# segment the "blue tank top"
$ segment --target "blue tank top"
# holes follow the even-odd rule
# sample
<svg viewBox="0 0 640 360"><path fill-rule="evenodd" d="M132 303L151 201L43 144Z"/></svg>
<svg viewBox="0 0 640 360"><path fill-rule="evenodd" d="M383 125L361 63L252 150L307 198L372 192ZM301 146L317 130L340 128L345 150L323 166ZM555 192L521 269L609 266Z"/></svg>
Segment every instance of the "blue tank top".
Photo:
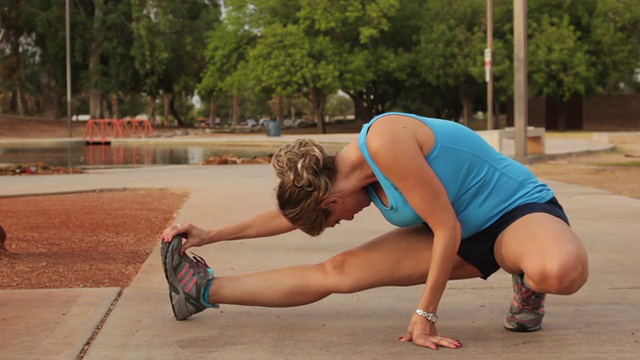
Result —
<svg viewBox="0 0 640 360"><path fill-rule="evenodd" d="M444 187L462 228L462 238L464 239L484 229L510 210L527 203L544 203L554 196L553 191L545 184L539 181L527 167L497 151L472 130L460 124L450 121L423 117L411 114L397 113L386 113L407 116L421 121L433 131L435 138L434 146L425 159L441 181ZM376 117L362 127L358 140L358 146L374 173L388 199L388 207L383 203L371 185L366 189L372 201L390 223L402 227L424 223L423 219L414 211L397 188L380 170L371 157L366 145L366 138L369 128L377 120L385 114Z"/></svg>

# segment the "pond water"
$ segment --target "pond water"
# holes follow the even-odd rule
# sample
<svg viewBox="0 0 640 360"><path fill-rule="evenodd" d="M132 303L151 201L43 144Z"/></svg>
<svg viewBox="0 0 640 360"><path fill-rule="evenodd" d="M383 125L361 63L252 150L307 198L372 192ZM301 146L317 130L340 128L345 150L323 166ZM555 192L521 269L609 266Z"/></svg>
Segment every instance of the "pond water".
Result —
<svg viewBox="0 0 640 360"><path fill-rule="evenodd" d="M250 157L267 155L271 152L267 149L253 148L225 148L209 146L134 146L112 145L86 145L82 143L69 143L40 147L21 145L0 145L0 164L17 164L41 162L51 166L82 167L109 167L142 166L176 164L197 164L213 156L227 154Z"/></svg>

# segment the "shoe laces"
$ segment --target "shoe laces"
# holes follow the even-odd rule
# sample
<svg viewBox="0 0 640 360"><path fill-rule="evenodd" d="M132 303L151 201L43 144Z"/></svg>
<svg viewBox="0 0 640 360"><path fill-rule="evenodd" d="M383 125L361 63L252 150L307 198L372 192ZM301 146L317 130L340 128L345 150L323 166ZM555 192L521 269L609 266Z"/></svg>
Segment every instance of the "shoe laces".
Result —
<svg viewBox="0 0 640 360"><path fill-rule="evenodd" d="M191 255L193 267L195 268L197 274L204 275L204 277L208 277L209 275L208 269L209 267L205 260L201 257L198 255L192 253Z"/></svg>
<svg viewBox="0 0 640 360"><path fill-rule="evenodd" d="M525 312L540 312L541 308L543 307L545 298L545 294L534 290L530 288L523 284L514 284L515 290L515 302L519 310Z"/></svg>

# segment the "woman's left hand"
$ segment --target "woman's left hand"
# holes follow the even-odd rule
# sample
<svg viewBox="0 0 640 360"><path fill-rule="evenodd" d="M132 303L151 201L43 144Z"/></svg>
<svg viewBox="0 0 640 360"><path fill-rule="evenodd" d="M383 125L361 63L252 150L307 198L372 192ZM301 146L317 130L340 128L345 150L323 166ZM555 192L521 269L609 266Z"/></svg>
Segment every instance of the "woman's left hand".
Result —
<svg viewBox="0 0 640 360"><path fill-rule="evenodd" d="M414 314L409 325L406 335L398 339L401 341L412 341L414 344L436 350L441 346L453 349L457 349L463 345L456 339L446 337L439 333L434 325L426 319L418 314Z"/></svg>

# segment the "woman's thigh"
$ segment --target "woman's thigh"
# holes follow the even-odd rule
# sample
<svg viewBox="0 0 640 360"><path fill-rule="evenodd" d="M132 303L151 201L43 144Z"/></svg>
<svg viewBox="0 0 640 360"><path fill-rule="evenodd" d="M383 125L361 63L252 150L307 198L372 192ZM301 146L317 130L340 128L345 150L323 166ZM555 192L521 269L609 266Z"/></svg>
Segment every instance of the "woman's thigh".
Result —
<svg viewBox="0 0 640 360"><path fill-rule="evenodd" d="M380 286L404 286L421 284L425 282L430 268L433 239L433 234L426 226L415 226L408 228L402 228L391 231L357 247L337 255L325 263L331 270L339 273L341 280L350 279L354 281L347 287L349 291ZM461 279L479 277L480 273L477 269L454 254L454 264L451 279Z"/></svg>
<svg viewBox="0 0 640 360"><path fill-rule="evenodd" d="M565 222L554 216L544 213L531 213L519 219L507 227L498 238L493 251L499 264L505 271L514 274L524 273L532 284L538 284L538 291L561 293L566 291L572 284L560 284L562 277L573 283L573 287L577 287L574 291L585 283L588 273L588 262L586 250L582 242L575 232ZM565 286L565 290L559 289L559 285Z"/></svg>

